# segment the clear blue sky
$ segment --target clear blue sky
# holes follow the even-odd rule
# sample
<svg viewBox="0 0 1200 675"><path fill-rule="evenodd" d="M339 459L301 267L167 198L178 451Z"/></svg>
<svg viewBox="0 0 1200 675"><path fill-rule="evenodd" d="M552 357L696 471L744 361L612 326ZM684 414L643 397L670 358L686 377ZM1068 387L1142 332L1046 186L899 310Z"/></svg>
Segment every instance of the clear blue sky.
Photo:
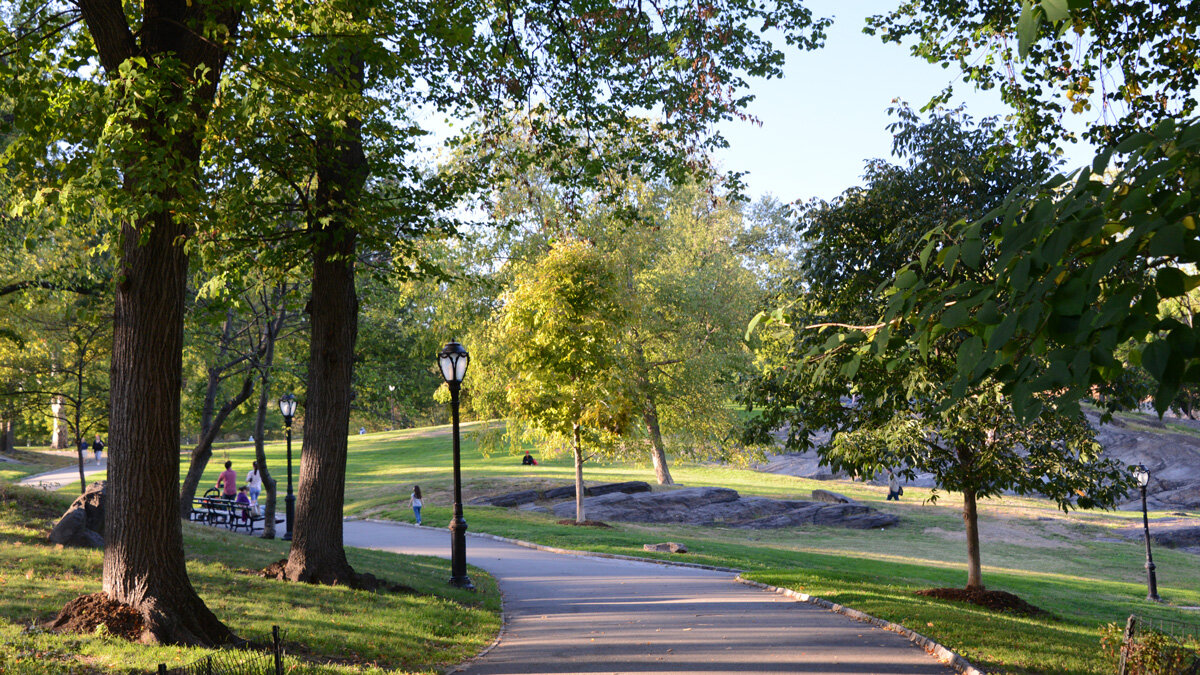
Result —
<svg viewBox="0 0 1200 675"><path fill-rule="evenodd" d="M728 123L719 127L731 146L717 157L725 171L747 171L748 196L754 198L769 193L786 202L813 197L832 198L848 187L859 184L865 159L890 157L891 139L886 127L891 119L886 112L893 99L900 98L919 108L952 81L956 81L954 104L966 103L966 111L976 119L1008 111L995 92L975 92L971 86L957 81L957 69L945 69L909 55L907 47L883 43L879 38L861 33L865 16L881 13L898 4L893 0L809 0L806 4L817 16L834 17L825 48L810 52L789 51L785 78L752 84L757 99L747 111L762 121L761 127L745 122ZM1091 160L1086 147L1069 152L1067 159L1071 167Z"/></svg>

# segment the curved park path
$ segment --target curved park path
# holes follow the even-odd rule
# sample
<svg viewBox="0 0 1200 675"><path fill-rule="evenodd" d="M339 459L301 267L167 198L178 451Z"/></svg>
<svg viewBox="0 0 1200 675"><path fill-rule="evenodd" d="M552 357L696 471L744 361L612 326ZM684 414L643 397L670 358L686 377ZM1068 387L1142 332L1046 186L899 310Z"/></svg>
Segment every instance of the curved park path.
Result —
<svg viewBox="0 0 1200 675"><path fill-rule="evenodd" d="M553 553L468 535L467 560L496 577L504 597L505 629L498 644L483 656L452 671L472 674L563 673L705 673L764 672L868 674L945 674L953 672L902 636L821 608L735 582L731 573L624 560ZM449 557L449 530L403 524L347 520L344 527L346 545L402 553Z"/></svg>

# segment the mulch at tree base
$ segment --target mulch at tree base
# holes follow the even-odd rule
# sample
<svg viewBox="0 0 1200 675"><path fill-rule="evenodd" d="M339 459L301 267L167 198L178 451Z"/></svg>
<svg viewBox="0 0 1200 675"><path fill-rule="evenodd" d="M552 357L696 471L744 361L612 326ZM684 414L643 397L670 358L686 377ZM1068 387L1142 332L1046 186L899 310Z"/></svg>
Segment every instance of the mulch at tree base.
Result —
<svg viewBox="0 0 1200 675"><path fill-rule="evenodd" d="M1053 614L1030 604L1011 593L984 589L935 588L916 591L916 595L969 603L995 611L1031 617L1056 618Z"/></svg>
<svg viewBox="0 0 1200 675"><path fill-rule="evenodd" d="M563 525L582 526L587 527L606 528L611 529L611 526L601 521L586 520L581 522L571 519L558 520L556 524Z"/></svg>
<svg viewBox="0 0 1200 675"><path fill-rule="evenodd" d="M98 626L105 625L108 633L132 641L138 641L145 630L142 615L131 606L111 599L103 592L80 596L73 600L64 607L54 621L47 625L48 629L56 632L89 634L94 632Z"/></svg>
<svg viewBox="0 0 1200 675"><path fill-rule="evenodd" d="M369 573L356 573L349 579L336 579L326 585L340 585L349 587L356 590L362 590L376 592L384 592L413 595L422 595L419 591L409 586L380 579ZM286 557L254 573L261 577L285 581L289 580L286 574ZM309 583L319 583L315 579Z"/></svg>

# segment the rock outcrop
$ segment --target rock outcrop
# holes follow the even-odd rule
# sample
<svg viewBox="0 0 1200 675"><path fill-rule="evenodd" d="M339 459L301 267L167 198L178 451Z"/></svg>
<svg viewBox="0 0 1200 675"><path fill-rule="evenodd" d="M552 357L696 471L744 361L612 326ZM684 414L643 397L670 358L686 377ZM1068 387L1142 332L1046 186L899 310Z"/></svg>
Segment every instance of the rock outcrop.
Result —
<svg viewBox="0 0 1200 675"><path fill-rule="evenodd" d="M49 534L48 539L50 543L76 547L104 548L103 534L104 526L104 495L105 481L100 481L92 484L75 500Z"/></svg>
<svg viewBox="0 0 1200 675"><path fill-rule="evenodd" d="M715 487L696 487L668 491L632 494L614 493L584 499L586 517L593 520L723 526L748 529L765 529L817 525L863 529L888 527L899 522L899 517L856 503L831 503L791 500L777 500L758 497L742 497L735 490ZM575 503L567 502L551 507L556 517L566 518L575 516Z"/></svg>
<svg viewBox="0 0 1200 675"><path fill-rule="evenodd" d="M492 496L479 497L468 501L472 505L483 505L505 507L518 507L540 501L575 498L575 485L569 485L543 490L527 490ZM583 488L585 497L602 495L614 493L629 493L648 492L652 489L648 483L641 481L630 481L621 483L601 484Z"/></svg>

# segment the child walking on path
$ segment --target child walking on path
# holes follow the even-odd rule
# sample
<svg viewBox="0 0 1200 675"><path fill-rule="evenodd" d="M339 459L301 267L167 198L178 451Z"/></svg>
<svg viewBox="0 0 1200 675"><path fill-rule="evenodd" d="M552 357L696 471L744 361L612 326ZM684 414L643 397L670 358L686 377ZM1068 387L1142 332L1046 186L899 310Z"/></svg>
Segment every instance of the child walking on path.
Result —
<svg viewBox="0 0 1200 675"><path fill-rule="evenodd" d="M418 526L422 525L421 510L423 504L422 501L421 490L419 485L414 485L410 501L415 517L415 521Z"/></svg>

